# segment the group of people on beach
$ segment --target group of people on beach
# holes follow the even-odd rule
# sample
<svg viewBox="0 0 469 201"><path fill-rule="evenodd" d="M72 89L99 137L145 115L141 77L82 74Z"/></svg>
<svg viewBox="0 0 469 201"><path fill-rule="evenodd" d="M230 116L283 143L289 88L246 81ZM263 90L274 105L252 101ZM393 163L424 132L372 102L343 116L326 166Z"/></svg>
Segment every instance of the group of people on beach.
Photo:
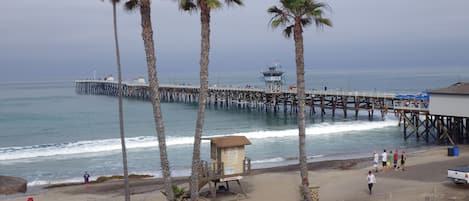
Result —
<svg viewBox="0 0 469 201"><path fill-rule="evenodd" d="M407 158L405 151L402 151L400 155L397 148L394 152L391 150L388 154L385 148L381 154L381 157L382 171L386 171L388 169L393 169L397 171L400 170L405 171L405 165ZM367 177L369 193L372 194L372 192L373 184L376 183L376 176L372 173L371 169L368 173ZM379 156L376 150L373 153L373 167L376 173L379 171Z"/></svg>
<svg viewBox="0 0 469 201"><path fill-rule="evenodd" d="M400 170L405 171L405 165L407 158L405 151L402 151L400 155L397 148L393 153L392 149L388 154L385 148L381 154L382 171L384 171L388 169ZM378 153L375 151L373 153L373 166L375 170L375 172L379 172L379 157Z"/></svg>

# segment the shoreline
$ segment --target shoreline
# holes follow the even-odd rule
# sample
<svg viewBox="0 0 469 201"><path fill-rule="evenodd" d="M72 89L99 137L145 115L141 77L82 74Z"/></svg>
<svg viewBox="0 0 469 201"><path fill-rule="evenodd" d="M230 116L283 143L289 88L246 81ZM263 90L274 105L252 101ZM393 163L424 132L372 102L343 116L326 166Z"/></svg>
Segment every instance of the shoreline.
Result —
<svg viewBox="0 0 469 201"><path fill-rule="evenodd" d="M366 157L360 156L362 153L349 156L338 156L318 158L308 162L308 171L323 170L343 170L360 169L371 165L372 160L372 156ZM252 169L249 176L270 173L277 173L297 171L299 170L299 164L282 164L277 166L270 166ZM35 185L28 186L28 191L24 194L28 195L28 194L32 195L50 190L51 189L74 186L80 186L84 184L81 182L64 182L60 183ZM437 149L445 146L432 145L430 146L426 146L422 148L411 148L407 153L408 157L422 152L429 151L433 149ZM134 182L145 181L151 181L157 185L162 185L162 177L152 177L141 179L130 179ZM187 178L191 175L186 175L184 176L176 176L172 177L173 181L178 184L186 183L190 180ZM117 179L113 179L102 183L105 183L118 183L123 180ZM289 161L297 163L297 160L287 160ZM32 191L29 190L31 188L35 189ZM101 175L97 177L105 176L105 175ZM94 183L98 185L101 183ZM112 175L106 175L107 177ZM160 190L160 188L154 190ZM22 194L17 194L21 196Z"/></svg>
<svg viewBox="0 0 469 201"><path fill-rule="evenodd" d="M317 170L330 168L337 169L344 169L351 168L352 164L359 165L366 165L368 161L371 165L372 159L372 149L369 154L361 153L347 154L327 155L323 157L308 159L308 170ZM253 167L250 174L259 174L271 172L275 172L294 171L296 167L298 170L298 157L293 157L284 161L278 162L266 163L266 165L254 168ZM418 147L413 147L406 149L407 155L411 155L441 147L445 147L445 145L426 145ZM46 189L50 186L63 186L80 185L83 183L80 181L74 181L70 182L61 182L48 184L32 185L27 187L38 187ZM178 175L171 177L178 179L188 177L191 175ZM145 179L162 179L161 177L157 177L154 175L150 175L154 177ZM140 173L129 173L129 174L143 175L147 174ZM101 176L114 176L112 175L97 175L96 179ZM377 150L379 154L381 150Z"/></svg>
<svg viewBox="0 0 469 201"><path fill-rule="evenodd" d="M406 164L406 171L395 171L391 169L375 173L378 181L376 188L376 195L368 195L365 178L368 170L372 169L371 165L372 157L366 157L342 160L330 160L308 163L308 167L311 186L320 186L321 200L346 200L351 201L374 200L387 200L391 196L396 200L412 201L423 200L430 195L461 201L468 199L467 193L469 189L469 185L455 185L446 178L446 168L469 165L469 145L460 145L460 157L448 157L446 146L439 146L422 151L408 152L408 160ZM245 200L298 200L299 171L297 164L284 166L258 169L252 170L252 174L244 177L241 182L245 187L249 196ZM113 200L121 200L123 193L123 180L113 180L97 184L92 184L87 187L83 185L73 185L50 188L42 192L35 193L17 194L13 196L0 196L0 200L15 201L21 201L28 197L33 197L42 200L58 201L66 199L71 201L94 200L98 201ZM149 179L139 179L131 180L131 193L135 200L153 200L157 201L164 200L164 196L159 192L163 187L162 178L151 178ZM238 185L230 185L231 193L220 191L218 200L223 201L232 200L235 194L231 192L239 192ZM188 177L173 177L173 183L187 188ZM205 188L201 191L204 196L208 194L209 189ZM459 199L451 199L455 196Z"/></svg>

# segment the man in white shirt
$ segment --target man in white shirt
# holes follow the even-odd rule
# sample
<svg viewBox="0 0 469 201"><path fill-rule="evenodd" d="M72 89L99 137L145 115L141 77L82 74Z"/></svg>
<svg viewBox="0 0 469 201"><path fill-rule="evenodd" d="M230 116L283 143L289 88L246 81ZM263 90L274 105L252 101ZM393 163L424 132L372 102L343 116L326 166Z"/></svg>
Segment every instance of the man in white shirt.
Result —
<svg viewBox="0 0 469 201"><path fill-rule="evenodd" d="M368 184L369 193L371 196L372 192L373 184L376 183L376 179L374 175L373 176L372 171L369 171L368 174L367 178Z"/></svg>
<svg viewBox="0 0 469 201"><path fill-rule="evenodd" d="M382 161L383 171L385 169L387 161L387 153L385 149L381 155L382 157Z"/></svg>

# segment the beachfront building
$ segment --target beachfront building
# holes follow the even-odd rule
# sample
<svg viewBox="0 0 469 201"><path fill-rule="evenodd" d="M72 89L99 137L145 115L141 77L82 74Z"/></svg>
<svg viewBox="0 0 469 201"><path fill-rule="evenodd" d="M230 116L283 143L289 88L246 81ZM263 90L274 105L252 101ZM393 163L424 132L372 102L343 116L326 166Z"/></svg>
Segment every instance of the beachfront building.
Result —
<svg viewBox="0 0 469 201"><path fill-rule="evenodd" d="M469 82L458 82L448 87L430 91L429 111L430 115L436 116L436 125L452 144L459 143L469 143L469 106L468 108L469 100Z"/></svg>
<svg viewBox="0 0 469 201"><path fill-rule="evenodd" d="M435 90L429 92L430 96L430 101L429 106L430 114L435 115L449 116L458 117L469 117L469 82L463 83L464 82L459 82L448 87Z"/></svg>

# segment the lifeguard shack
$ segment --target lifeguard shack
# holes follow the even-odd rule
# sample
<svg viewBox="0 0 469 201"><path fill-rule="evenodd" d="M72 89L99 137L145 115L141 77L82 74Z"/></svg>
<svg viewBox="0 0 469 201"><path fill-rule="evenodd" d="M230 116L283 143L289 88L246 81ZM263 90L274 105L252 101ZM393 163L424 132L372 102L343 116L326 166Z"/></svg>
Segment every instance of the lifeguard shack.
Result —
<svg viewBox="0 0 469 201"><path fill-rule="evenodd" d="M225 182L226 191L229 191L229 186L228 182L233 181L237 182L243 194L245 194L240 182L244 175L250 174L251 168L251 160L245 156L245 146L252 143L244 136L225 136L223 137L204 138L204 140L210 140L210 163L203 161L202 164L202 178L200 179L199 190L208 183L210 186L210 190L213 197L216 197L217 184Z"/></svg>

